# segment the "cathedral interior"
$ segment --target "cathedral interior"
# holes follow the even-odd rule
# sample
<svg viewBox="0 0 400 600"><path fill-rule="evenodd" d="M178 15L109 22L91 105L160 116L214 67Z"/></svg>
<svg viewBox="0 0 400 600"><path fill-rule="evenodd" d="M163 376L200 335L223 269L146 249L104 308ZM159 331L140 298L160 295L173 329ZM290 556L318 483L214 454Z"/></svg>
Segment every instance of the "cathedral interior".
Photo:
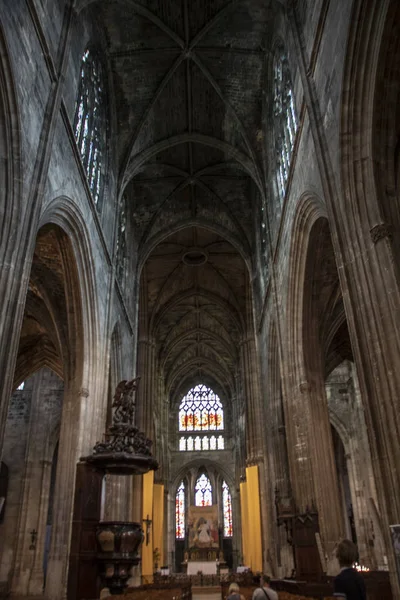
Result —
<svg viewBox="0 0 400 600"><path fill-rule="evenodd" d="M388 578L393 599L400 600L400 71L400 2L394 0L0 0L0 597L88 600L81 587L92 575L94 528L103 522L137 522L144 528L141 561L130 573L131 585L153 581L158 571L180 576L245 570L268 573L275 579L319 580L339 572L334 549L343 537L357 543L360 568ZM82 460L120 424L130 426L159 467L134 474L106 468L98 479L93 464ZM118 396L119 382L134 382L131 387ZM86 497L86 517L79 513L80 497ZM118 413L129 402L129 422Z"/></svg>

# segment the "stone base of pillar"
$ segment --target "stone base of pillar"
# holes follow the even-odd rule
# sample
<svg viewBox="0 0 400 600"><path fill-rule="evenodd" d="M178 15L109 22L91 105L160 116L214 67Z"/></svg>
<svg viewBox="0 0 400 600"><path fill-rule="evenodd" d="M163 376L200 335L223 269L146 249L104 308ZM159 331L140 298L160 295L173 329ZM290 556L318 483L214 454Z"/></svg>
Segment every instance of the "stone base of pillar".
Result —
<svg viewBox="0 0 400 600"><path fill-rule="evenodd" d="M32 569L31 576L29 582L28 590L28 594L34 596L43 594L44 577L43 576L43 569Z"/></svg>

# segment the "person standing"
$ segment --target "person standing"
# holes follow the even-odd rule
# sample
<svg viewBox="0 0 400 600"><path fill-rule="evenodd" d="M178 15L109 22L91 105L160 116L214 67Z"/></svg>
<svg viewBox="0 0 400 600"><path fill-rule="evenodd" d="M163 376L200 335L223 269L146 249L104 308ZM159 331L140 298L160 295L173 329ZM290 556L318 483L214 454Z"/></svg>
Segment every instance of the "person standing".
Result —
<svg viewBox="0 0 400 600"><path fill-rule="evenodd" d="M353 564L358 560L358 553L356 545L350 540L344 539L339 544L336 551L336 556L338 560L341 570L334 580L334 597L341 598L347 600L367 600L365 583L363 577L353 568Z"/></svg>
<svg viewBox="0 0 400 600"><path fill-rule="evenodd" d="M278 600L278 596L277 592L273 590L270 586L270 582L271 580L269 576L265 575L260 575L260 587L256 589L253 593L252 600Z"/></svg>
<svg viewBox="0 0 400 600"><path fill-rule="evenodd" d="M244 596L240 594L240 589L237 583L232 583L229 588L228 593L227 600L244 600Z"/></svg>

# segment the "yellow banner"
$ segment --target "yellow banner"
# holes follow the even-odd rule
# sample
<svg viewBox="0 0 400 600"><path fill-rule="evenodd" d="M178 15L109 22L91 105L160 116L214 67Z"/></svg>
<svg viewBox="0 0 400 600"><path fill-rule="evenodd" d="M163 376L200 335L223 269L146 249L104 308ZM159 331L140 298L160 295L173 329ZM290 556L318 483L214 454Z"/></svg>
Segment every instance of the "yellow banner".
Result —
<svg viewBox="0 0 400 600"><path fill-rule="evenodd" d="M158 569L164 565L164 523L164 485L160 484L154 484L153 499L153 541L154 553L157 549L160 557L156 559Z"/></svg>
<svg viewBox="0 0 400 600"><path fill-rule="evenodd" d="M248 556L248 550L247 546L248 536L248 528L247 519L248 515L247 498L247 482L240 482L240 495L242 530L242 564L249 567Z"/></svg>
<svg viewBox="0 0 400 600"><path fill-rule="evenodd" d="M262 542L261 519L260 503L259 480L258 466L246 467L247 491L247 508L248 512L247 519L247 527L246 527L248 538L247 546L249 563L245 563L250 567L253 572L262 572Z"/></svg>
<svg viewBox="0 0 400 600"><path fill-rule="evenodd" d="M153 502L154 480L154 471L150 471L143 475L143 491L142 514L143 519L148 519L152 521L150 528L144 523L143 524L145 538L142 547L142 576L147 578L148 581L152 581L153 571Z"/></svg>

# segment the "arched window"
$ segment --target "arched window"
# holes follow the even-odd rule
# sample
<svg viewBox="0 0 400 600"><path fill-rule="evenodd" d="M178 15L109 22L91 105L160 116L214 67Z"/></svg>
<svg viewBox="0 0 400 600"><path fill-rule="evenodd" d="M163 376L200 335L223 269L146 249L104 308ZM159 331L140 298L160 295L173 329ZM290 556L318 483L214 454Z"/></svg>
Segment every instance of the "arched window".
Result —
<svg viewBox="0 0 400 600"><path fill-rule="evenodd" d="M273 78L274 84L273 111L275 142L276 168L276 182L278 194L281 199L284 197L289 173L291 159L297 126L294 98L288 62L282 47L279 47L275 53L273 63Z"/></svg>
<svg viewBox="0 0 400 600"><path fill-rule="evenodd" d="M209 479L205 473L202 473L198 478L196 482L195 489L195 506L212 506L212 488L211 483Z"/></svg>
<svg viewBox="0 0 400 600"><path fill-rule="evenodd" d="M223 519L224 537L232 537L233 533L232 516L232 502L229 487L225 481L224 481L222 485L223 514Z"/></svg>
<svg viewBox="0 0 400 600"><path fill-rule="evenodd" d="M224 417L222 404L219 398L211 389L204 385L197 385L188 392L182 399L179 409L179 430L182 434L179 440L179 450L185 451L218 450L224 449L224 436L221 434L217 436L209 433L224 430ZM192 432L196 432L196 436L186 435Z"/></svg>
<svg viewBox="0 0 400 600"><path fill-rule="evenodd" d="M117 237L116 258L116 276L118 281L121 286L123 286L126 269L125 261L126 257L126 199L123 195L120 202L119 213L119 217Z"/></svg>
<svg viewBox="0 0 400 600"><path fill-rule="evenodd" d="M176 496L176 539L185 539L185 486L183 481L182 481L177 491Z"/></svg>
<svg viewBox="0 0 400 600"><path fill-rule="evenodd" d="M100 208L105 160L106 136L107 127L105 83L102 65L97 55L87 48L82 57L78 97L76 107L74 128L76 141L92 195L97 207Z"/></svg>

